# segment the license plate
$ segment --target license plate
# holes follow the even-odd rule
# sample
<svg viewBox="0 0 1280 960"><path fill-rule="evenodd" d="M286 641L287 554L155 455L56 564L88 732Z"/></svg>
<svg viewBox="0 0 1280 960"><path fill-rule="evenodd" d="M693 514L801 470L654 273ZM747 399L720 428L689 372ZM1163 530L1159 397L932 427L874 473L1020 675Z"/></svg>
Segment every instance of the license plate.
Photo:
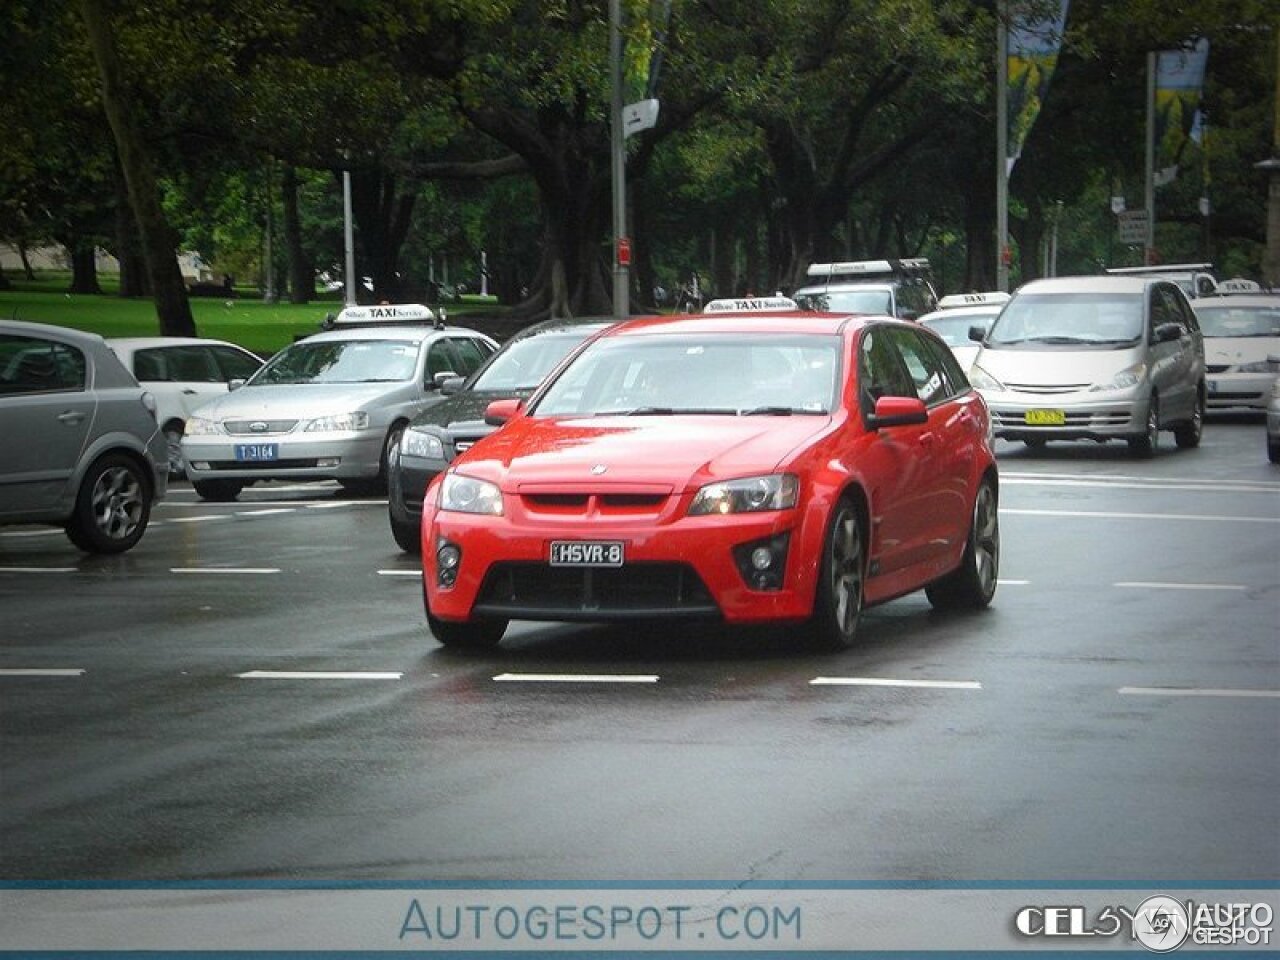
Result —
<svg viewBox="0 0 1280 960"><path fill-rule="evenodd" d="M1025 411L1024 417L1026 425L1041 426L1065 426L1065 411L1048 409L1034 409Z"/></svg>
<svg viewBox="0 0 1280 960"><path fill-rule="evenodd" d="M587 567L621 567L624 561L624 546L622 542L588 541L553 541L550 545L550 566Z"/></svg>
<svg viewBox="0 0 1280 960"><path fill-rule="evenodd" d="M237 461L246 462L252 462L273 461L278 459L278 444L235 444L235 456Z"/></svg>

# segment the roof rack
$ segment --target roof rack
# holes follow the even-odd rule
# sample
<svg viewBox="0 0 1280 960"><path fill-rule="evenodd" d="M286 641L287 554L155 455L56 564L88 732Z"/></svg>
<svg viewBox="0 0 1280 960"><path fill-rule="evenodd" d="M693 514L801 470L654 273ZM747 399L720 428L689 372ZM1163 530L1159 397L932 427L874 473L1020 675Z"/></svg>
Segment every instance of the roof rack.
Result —
<svg viewBox="0 0 1280 960"><path fill-rule="evenodd" d="M1213 263L1183 263L1179 264L1165 264L1118 268L1106 268L1106 274L1165 274L1175 272L1197 271L1212 272L1213 268Z"/></svg>
<svg viewBox="0 0 1280 960"><path fill-rule="evenodd" d="M897 276L928 273L930 266L928 258L908 258L904 259L888 259L823 263L811 263L806 270L806 276L833 278L840 276L864 277L869 276Z"/></svg>

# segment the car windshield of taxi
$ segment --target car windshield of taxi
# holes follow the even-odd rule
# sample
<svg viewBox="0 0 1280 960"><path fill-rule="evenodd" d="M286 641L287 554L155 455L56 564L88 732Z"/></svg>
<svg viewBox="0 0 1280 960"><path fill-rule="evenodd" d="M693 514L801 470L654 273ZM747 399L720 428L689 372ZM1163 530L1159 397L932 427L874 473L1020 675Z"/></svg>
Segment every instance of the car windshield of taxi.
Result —
<svg viewBox="0 0 1280 960"><path fill-rule="evenodd" d="M246 382L245 387L280 385L319 384L386 383L411 379L415 373L419 345L401 339L300 342L283 351Z"/></svg>

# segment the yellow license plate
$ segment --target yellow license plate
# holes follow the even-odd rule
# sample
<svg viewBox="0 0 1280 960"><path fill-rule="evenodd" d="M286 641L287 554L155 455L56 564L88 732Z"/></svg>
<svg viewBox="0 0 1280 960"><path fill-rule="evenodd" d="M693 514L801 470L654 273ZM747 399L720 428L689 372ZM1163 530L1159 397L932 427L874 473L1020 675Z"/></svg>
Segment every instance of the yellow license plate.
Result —
<svg viewBox="0 0 1280 960"><path fill-rule="evenodd" d="M1027 425L1040 426L1065 426L1065 411L1048 409L1034 409L1025 411L1024 417Z"/></svg>

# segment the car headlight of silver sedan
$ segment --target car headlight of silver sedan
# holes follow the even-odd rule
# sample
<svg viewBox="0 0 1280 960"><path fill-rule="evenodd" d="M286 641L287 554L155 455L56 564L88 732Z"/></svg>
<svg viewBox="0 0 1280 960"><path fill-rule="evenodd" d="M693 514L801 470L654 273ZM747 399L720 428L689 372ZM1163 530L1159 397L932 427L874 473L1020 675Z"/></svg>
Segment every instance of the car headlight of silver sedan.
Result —
<svg viewBox="0 0 1280 960"><path fill-rule="evenodd" d="M1125 390L1139 385L1146 376L1148 366L1144 363L1139 363L1118 372L1109 382L1094 384L1088 389L1092 392Z"/></svg>
<svg viewBox="0 0 1280 960"><path fill-rule="evenodd" d="M704 515L772 511L790 508L796 506L798 487L798 477L790 474L775 474L718 482L703 486L695 495L688 511L690 515Z"/></svg>
<svg viewBox="0 0 1280 960"><path fill-rule="evenodd" d="M498 516L503 515L503 503L501 491L495 484L456 473L447 473L442 482L439 501L441 510L457 512Z"/></svg>
<svg viewBox="0 0 1280 960"><path fill-rule="evenodd" d="M435 434L409 429L403 435L401 442L401 455L434 460L445 460L444 446L440 438Z"/></svg>
<svg viewBox="0 0 1280 960"><path fill-rule="evenodd" d="M360 411L321 417L312 420L305 428L305 432L348 432L369 428L369 416L367 412Z"/></svg>
<svg viewBox="0 0 1280 960"><path fill-rule="evenodd" d="M221 433L216 421L200 417L192 416L186 422L184 428L184 436L200 436L217 435Z"/></svg>

